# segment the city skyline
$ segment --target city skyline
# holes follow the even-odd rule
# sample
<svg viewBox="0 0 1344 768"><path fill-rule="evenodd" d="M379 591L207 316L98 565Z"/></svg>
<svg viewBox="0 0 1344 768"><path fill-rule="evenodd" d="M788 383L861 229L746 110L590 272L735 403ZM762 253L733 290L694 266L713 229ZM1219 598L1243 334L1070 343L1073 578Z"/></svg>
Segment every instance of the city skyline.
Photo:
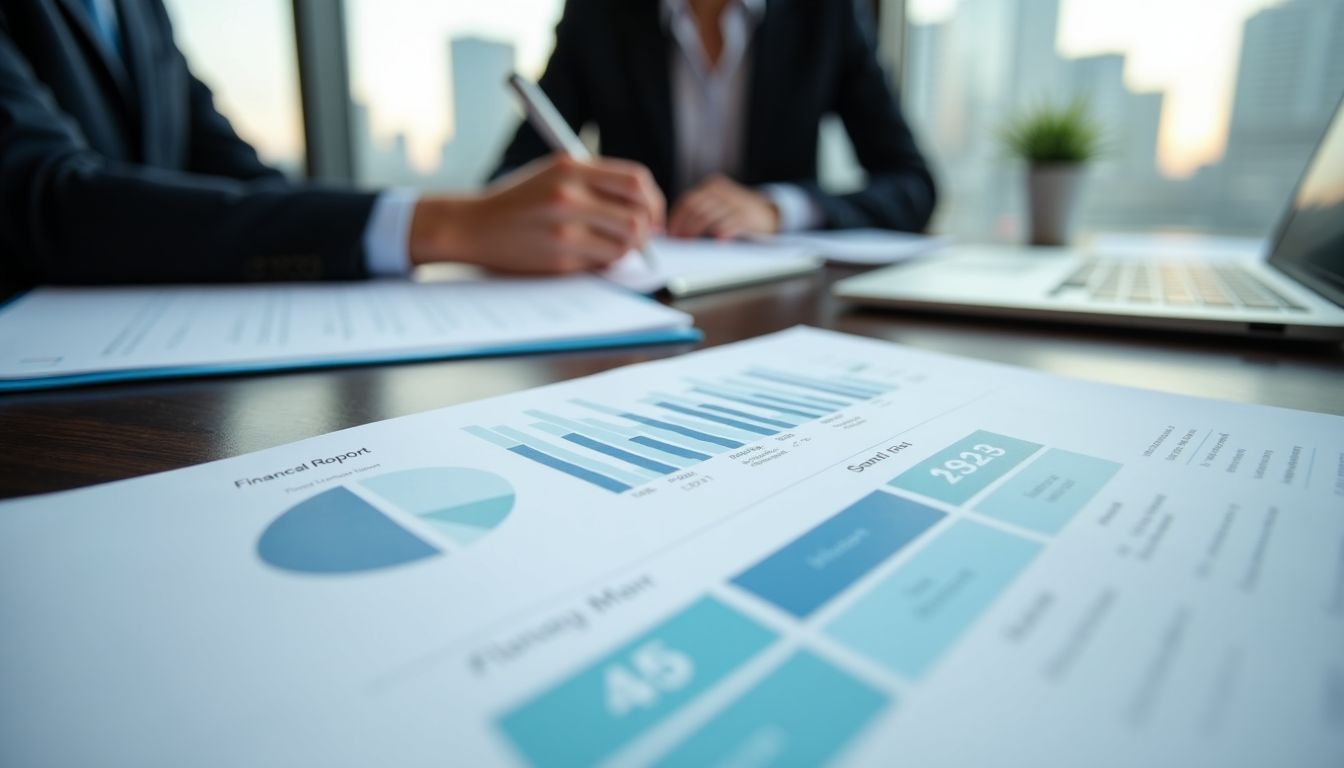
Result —
<svg viewBox="0 0 1344 768"><path fill-rule="evenodd" d="M1137 91L1162 91L1167 95L1164 119L1158 139L1158 166L1168 178L1188 178L1203 165L1219 160L1225 148L1242 23L1259 10L1285 2L1281 0L1134 0L1119 2L1090 0L1064 0L1060 4L1056 49L1065 57L1076 58L1100 54L1125 54L1126 62L1125 83ZM910 18L915 25L949 21L968 0L909 0Z"/></svg>
<svg viewBox="0 0 1344 768"><path fill-rule="evenodd" d="M1022 230L1021 166L1007 157L997 133L1010 119L1047 99L1059 103L1084 94L1106 137L1101 157L1090 164L1080 218L1085 229L1190 229L1264 235L1273 223L1344 88L1344 5L1334 0L1297 0L1265 6L1242 22L1245 41L1233 69L1228 121L1222 140L1228 151L1180 176L1160 174L1160 139L1171 109L1171 93L1134 86L1128 54L1106 53L1077 56L1044 41L1058 40L1066 0L962 0L953 16L909 26L906 76L908 114L925 143L945 189L938 223L942 230L977 238L1014 238Z"/></svg>
<svg viewBox="0 0 1344 768"><path fill-rule="evenodd" d="M1140 0L1124 6L1112 0L911 0L902 71L904 106L936 169L945 195L935 224L940 230L970 237L1013 238L1021 229L1020 171L997 142L998 127L1016 110L1085 90L1116 142L1090 173L1081 216L1086 229L1176 228L1264 234L1277 215L1325 118L1312 108L1344 87L1344 36L1344 3L1339 0L1231 0L1210 11L1200 35L1189 35L1195 0ZM544 65L562 0L507 0L468 12L406 0L347 0L357 181L368 186L394 185L460 191L480 187L519 116L504 88L495 86L512 67L536 77ZM189 18L177 30L198 74L215 86L220 107L266 159L297 175L302 173L302 129L288 0L239 0L235 14L197 0L168 0L171 12ZM823 184L842 189L857 184L862 175L838 121L828 119L822 130L821 173ZM250 34L248 47L230 46L217 56L204 55L213 39L241 33L244 16L265 12L271 19ZM1181 36L1204 43L1187 45L1181 55L1215 62L1217 85L1208 86L1209 70L1162 62ZM260 64L270 68L264 84L236 75ZM1163 27L1142 27L1160 5L1170 9ZM1179 116L1191 109L1204 113L1203 126ZM1207 54L1213 49L1234 54L1230 61ZM1192 88L1206 100L1202 106L1188 97Z"/></svg>
<svg viewBox="0 0 1344 768"><path fill-rule="evenodd" d="M1127 56L1126 81L1137 90L1164 90L1168 96L1159 141L1159 167L1170 177L1189 177L1199 166L1218 160L1225 145L1241 26L1255 11L1279 4L1280 0L1063 0L1060 6L1057 47L1066 57L1121 52ZM353 98L370 106L370 126L379 141L393 141L396 134L403 133L413 167L430 174L439 161L441 145L454 131L454 115L446 98L452 71L443 42L451 37L478 36L514 44L520 71L536 76L550 53L553 30L563 5L562 0L498 0L485 4L428 4L414 0L346 0ZM196 67L215 88L222 106L267 159L302 160L302 135L289 3L285 0L242 0L224 5L203 0L167 0L180 36ZM957 0L909 0L911 20L920 24L947 18L962 4ZM240 36L251 41L249 47L235 45Z"/></svg>

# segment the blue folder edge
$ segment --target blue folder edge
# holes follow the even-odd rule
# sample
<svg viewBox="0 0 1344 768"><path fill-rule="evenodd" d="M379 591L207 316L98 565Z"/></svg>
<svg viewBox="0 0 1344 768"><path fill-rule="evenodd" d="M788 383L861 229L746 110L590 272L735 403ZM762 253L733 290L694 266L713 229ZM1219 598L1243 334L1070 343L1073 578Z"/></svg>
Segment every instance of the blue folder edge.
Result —
<svg viewBox="0 0 1344 768"><path fill-rule="evenodd" d="M293 362L262 361L251 363L131 369L20 379L0 380L0 392L16 392L66 388L94 384L155 379L187 378L274 371L290 371L373 365L398 362L418 362L560 352L658 344L693 343L703 339L703 333L695 327L688 326L655 331L507 345L486 346L451 351L395 352L346 358Z"/></svg>

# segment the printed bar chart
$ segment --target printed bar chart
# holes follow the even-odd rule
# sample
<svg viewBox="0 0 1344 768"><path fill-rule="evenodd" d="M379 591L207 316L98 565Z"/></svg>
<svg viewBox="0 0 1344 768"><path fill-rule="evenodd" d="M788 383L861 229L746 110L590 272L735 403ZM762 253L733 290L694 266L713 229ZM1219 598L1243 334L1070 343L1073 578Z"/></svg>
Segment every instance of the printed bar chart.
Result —
<svg viewBox="0 0 1344 768"><path fill-rule="evenodd" d="M848 373L804 373L753 367L738 374L713 380L687 379L679 392L656 391L634 396L628 406L574 399L521 413L517 424L467 427L464 431L538 464L615 493L623 493L658 478L679 472L723 453L824 418L899 388L898 383L856 378Z"/></svg>

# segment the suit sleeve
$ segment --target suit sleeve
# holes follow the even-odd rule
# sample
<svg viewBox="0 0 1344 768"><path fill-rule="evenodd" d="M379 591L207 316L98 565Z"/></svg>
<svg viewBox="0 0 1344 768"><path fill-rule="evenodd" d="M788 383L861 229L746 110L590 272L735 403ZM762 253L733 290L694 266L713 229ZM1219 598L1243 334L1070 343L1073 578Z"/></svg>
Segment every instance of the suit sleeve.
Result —
<svg viewBox="0 0 1344 768"><path fill-rule="evenodd" d="M571 0L566 5L555 32L556 43L545 70L538 83L576 134L592 117L591 102L585 90L580 51L583 44L582 33L590 22L585 20L585 4ZM490 178L495 179L553 151L528 121L523 119Z"/></svg>
<svg viewBox="0 0 1344 768"><path fill-rule="evenodd" d="M290 186L263 172L256 178L231 178L113 163L89 148L77 124L61 110L12 41L4 17L0 14L0 247L0 282L105 283L354 278L365 276L361 236L375 196L369 194Z"/></svg>
<svg viewBox="0 0 1344 768"><path fill-rule="evenodd" d="M190 143L187 167L192 173L244 180L269 180L280 182L285 178L280 172L262 162L253 147L239 136L228 119L217 110L211 89L193 74L189 65L179 49L174 46L174 57L188 79L187 98ZM171 41L175 38L171 22L163 3L150 3L155 24L162 39Z"/></svg>
<svg viewBox="0 0 1344 768"><path fill-rule="evenodd" d="M854 0L839 0L835 5L844 9L840 30L840 65L835 109L851 139L858 160L867 173L868 182L860 191L841 195L825 194L815 182L803 185L825 213L826 226L832 228L875 227L918 232L927 227L936 203L936 191L932 175L900 110L898 99L890 87L878 59L875 36L869 16L857 8Z"/></svg>
<svg viewBox="0 0 1344 768"><path fill-rule="evenodd" d="M283 181L284 177L279 171L262 162L253 147L239 136L230 123L215 107L213 94L207 85L193 75L189 75L190 149L188 166L193 173L225 177L242 180L262 180Z"/></svg>

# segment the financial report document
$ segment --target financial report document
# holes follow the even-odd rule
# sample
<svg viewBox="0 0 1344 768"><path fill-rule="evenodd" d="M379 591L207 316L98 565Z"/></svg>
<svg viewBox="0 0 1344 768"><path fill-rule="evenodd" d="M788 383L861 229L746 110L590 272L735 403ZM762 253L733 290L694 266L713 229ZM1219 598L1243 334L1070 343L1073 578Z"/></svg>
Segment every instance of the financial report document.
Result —
<svg viewBox="0 0 1344 768"><path fill-rule="evenodd" d="M644 299L589 275L563 278L506 278L424 283L394 279L350 282L142 287L40 287L0 310L0 388L35 388L74 377L171 375L424 358L509 351L530 351L628 341L685 340L694 335L689 315Z"/></svg>
<svg viewBox="0 0 1344 768"><path fill-rule="evenodd" d="M1092 384L805 328L483 401L373 424L189 469L0 505L0 763L7 765L711 765L1338 766L1344 763L1344 418Z"/></svg>

